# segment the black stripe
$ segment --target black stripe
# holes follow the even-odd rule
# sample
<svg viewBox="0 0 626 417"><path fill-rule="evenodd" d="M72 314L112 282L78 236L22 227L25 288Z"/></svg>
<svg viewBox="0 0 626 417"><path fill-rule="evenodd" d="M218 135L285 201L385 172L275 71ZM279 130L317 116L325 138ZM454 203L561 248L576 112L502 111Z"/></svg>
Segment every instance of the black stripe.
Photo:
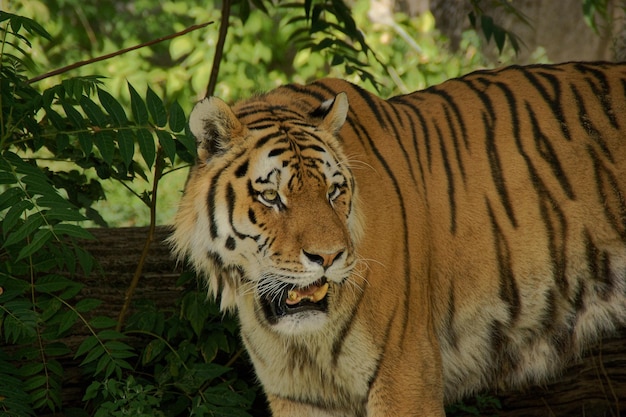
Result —
<svg viewBox="0 0 626 417"><path fill-rule="evenodd" d="M569 141L571 138L567 122L564 115L563 105L560 100L564 96L561 90L561 82L559 78L553 74L549 74L546 72L531 71L529 68L524 70L520 69L520 73L523 74L526 79L539 93L547 104L554 117L558 122L564 137ZM537 75L541 76L544 79L553 87L553 100L548 92L538 79Z"/></svg>
<svg viewBox="0 0 626 417"><path fill-rule="evenodd" d="M274 149L273 149L269 152L268 157L273 157L278 156L285 152L289 151L289 148L276 148Z"/></svg>
<svg viewBox="0 0 626 417"><path fill-rule="evenodd" d="M246 159L236 170L235 172L235 176L238 178L240 178L244 177L247 173L249 164L249 160Z"/></svg>
<svg viewBox="0 0 626 417"><path fill-rule="evenodd" d="M415 115L419 120L419 126L413 122L411 126L413 142L413 145L422 180L424 183L424 177L423 166L422 168L418 139L422 138L426 152L427 161L429 172L432 172L432 156L430 142L430 136L431 134L424 117L419 107L412 102L416 97L409 96L405 95L392 98L393 103L397 105L399 104L408 107L410 111L406 111L408 119L412 119ZM419 135L417 131L419 127L421 135Z"/></svg>
<svg viewBox="0 0 626 417"><path fill-rule="evenodd" d="M485 202L492 228L496 257L496 261L498 265L500 286L499 297L509 305L509 312L511 319L510 326L519 316L521 308L520 297L512 267L512 259L511 250L505 236L497 222L494 212L488 199Z"/></svg>
<svg viewBox="0 0 626 417"><path fill-rule="evenodd" d="M590 80L588 80L589 87L593 92L593 96L599 100L603 109L603 114L608 117L611 124L615 129L619 129L619 124L616 118L616 113L613 109L610 102L611 92L610 86L606 75L605 68L599 68L595 65L593 66L581 63L574 64L575 69L584 74L591 74L596 80L600 84L600 88L597 88L595 84Z"/></svg>
<svg viewBox="0 0 626 417"><path fill-rule="evenodd" d="M611 170L604 165L595 151L591 146L588 146L588 153L592 161L599 201L603 203L602 205L605 211L605 215L613 228L625 243L626 241L626 203L624 195L619 186L619 182Z"/></svg>
<svg viewBox="0 0 626 417"><path fill-rule="evenodd" d="M393 136L401 151L414 184L417 184L417 179L416 179L414 170L412 168L411 159L404 144L403 136L399 132L398 128L392 119L388 111L388 110L392 110L395 116L398 123L402 124L398 110L394 106L387 102L383 102L380 108L383 112L388 122L380 127L387 128L391 128L393 132Z"/></svg>
<svg viewBox="0 0 626 417"><path fill-rule="evenodd" d="M587 229L585 231L585 242L587 261L592 280L601 284L594 287L604 301L608 301L614 291L616 280L610 266L610 255L605 251L601 251L595 244Z"/></svg>
<svg viewBox="0 0 626 417"><path fill-rule="evenodd" d="M454 120L458 123L465 148L469 149L470 145L466 127L464 121L463 114L465 113L457 103L453 96L446 91L437 86L433 86L423 91L438 96L445 101L446 105L445 108L450 131L456 133L456 129L452 126L452 119L448 114L448 109L452 110L454 114ZM462 79L457 80L451 80L447 83L458 82L465 84L469 83ZM455 136L455 143L456 141L456 134Z"/></svg>
<svg viewBox="0 0 626 417"><path fill-rule="evenodd" d="M323 147L316 145L304 145L300 144L299 147L300 151L305 151L303 150L311 149L317 152L322 153L326 153L326 151Z"/></svg>
<svg viewBox="0 0 626 417"><path fill-rule="evenodd" d="M448 107L444 107L444 113L446 117L447 125L450 135L449 136L453 143L453 147L458 168L462 179L465 184L466 180L466 177L464 165L460 154L461 148L459 145L458 138L456 134L456 131L451 120L452 116L450 115Z"/></svg>
<svg viewBox="0 0 626 417"><path fill-rule="evenodd" d="M433 121L439 142L441 157L447 179L447 191L450 209L450 230L453 235L456 233L456 204L455 197L456 193L453 173L452 172L445 144L445 140L443 137L438 125Z"/></svg>
<svg viewBox="0 0 626 417"><path fill-rule="evenodd" d="M207 203L210 235L211 239L216 239L218 235L217 222L214 216L216 209L216 194L219 181L223 173L228 166L226 165L219 170L211 179L209 187L209 191L207 197Z"/></svg>
<svg viewBox="0 0 626 417"><path fill-rule="evenodd" d="M489 121L486 114L483 113L482 122L483 120L483 128L486 135L485 142L488 159L493 182L500 198L501 203L504 208L511 223L516 228L518 225L504 177L502 167L498 153L494 134L495 128Z"/></svg>
<svg viewBox="0 0 626 417"><path fill-rule="evenodd" d="M600 130L596 128L587 111L585 104L585 100L581 95L576 87L572 84L571 89L574 95L578 110L578 119L580 124L591 139L599 146L602 151L603 155L607 157L612 162L614 162L613 157L606 143L602 137Z"/></svg>
<svg viewBox="0 0 626 417"><path fill-rule="evenodd" d="M256 214L252 208L250 207L248 210L248 217L249 221L253 224L257 224L257 221Z"/></svg>
<svg viewBox="0 0 626 417"><path fill-rule="evenodd" d="M273 139L284 136L284 133L280 131L276 131L278 132L273 132L262 137L258 139L254 146L255 149L258 149L265 145L266 143L272 139Z"/></svg>
<svg viewBox="0 0 626 417"><path fill-rule="evenodd" d="M532 107L529 103L526 103L526 110L531 120L531 124L533 131L532 137L534 138L536 149L543 159L550 167L555 179L558 181L563 191L570 200L575 200L576 197L572 187L564 171L556 153L548 137L541 131L537 117Z"/></svg>
<svg viewBox="0 0 626 417"><path fill-rule="evenodd" d="M490 97L482 87L475 85L469 81L466 85L476 94L481 101L486 111L482 111L482 116L483 130L485 134L485 143L492 179L500 198L501 203L505 210L510 221L517 228L517 222L509 194L496 144L495 129L496 120L498 119ZM485 78L480 78L476 81L484 86L486 84L490 84L489 80Z"/></svg>
<svg viewBox="0 0 626 417"><path fill-rule="evenodd" d="M337 95L337 93L331 90L320 81L318 81L313 83L309 86L305 86L293 84L286 85L280 88L283 88L315 99L321 103ZM308 87L320 87L327 91L331 93L330 95L325 95L318 93L314 91Z"/></svg>

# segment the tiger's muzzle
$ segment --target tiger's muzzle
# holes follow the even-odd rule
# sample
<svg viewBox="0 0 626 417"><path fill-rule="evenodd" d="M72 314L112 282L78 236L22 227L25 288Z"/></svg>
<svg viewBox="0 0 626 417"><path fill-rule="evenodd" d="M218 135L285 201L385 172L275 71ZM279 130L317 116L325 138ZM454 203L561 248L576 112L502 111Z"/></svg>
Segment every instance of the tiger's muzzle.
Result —
<svg viewBox="0 0 626 417"><path fill-rule="evenodd" d="M271 296L261 296L261 303L266 318L270 324L276 324L281 318L292 315L309 311L317 311L325 313L328 311L328 299L327 295L330 284L325 276L319 280L305 287L299 287L292 284L285 284L278 293Z"/></svg>

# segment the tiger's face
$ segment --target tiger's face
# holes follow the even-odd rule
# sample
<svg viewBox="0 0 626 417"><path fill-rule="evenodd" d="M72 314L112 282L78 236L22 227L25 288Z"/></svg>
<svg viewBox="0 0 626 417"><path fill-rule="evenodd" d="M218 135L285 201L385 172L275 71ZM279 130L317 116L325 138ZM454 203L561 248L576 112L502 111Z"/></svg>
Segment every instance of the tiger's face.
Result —
<svg viewBox="0 0 626 417"><path fill-rule="evenodd" d="M174 240L178 253L188 253L194 266L208 275L210 291L216 295L220 292L223 308L241 307L241 303L253 303L258 321L278 331L291 334L321 328L328 320L334 296L349 278L356 261L354 248L357 237L354 180L335 136L345 119L347 99L341 95L334 100L324 103L317 113L324 116L298 115L276 106L264 117L268 109L238 108L239 117L223 102L214 98L200 102L191 114L190 126L199 143L199 162L189 179L177 218Z"/></svg>

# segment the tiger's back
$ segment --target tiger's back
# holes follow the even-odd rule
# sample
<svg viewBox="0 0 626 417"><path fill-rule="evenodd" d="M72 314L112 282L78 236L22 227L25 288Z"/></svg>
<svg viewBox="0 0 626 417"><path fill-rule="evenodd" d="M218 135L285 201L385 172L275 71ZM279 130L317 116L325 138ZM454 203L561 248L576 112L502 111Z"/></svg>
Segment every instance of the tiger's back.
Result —
<svg viewBox="0 0 626 417"><path fill-rule="evenodd" d="M366 95L349 98L351 105L359 108L358 120L375 119L386 135L368 135L381 165L392 167L389 179L396 178L399 205L406 216L407 230L412 222L427 222L427 238L422 241L407 235L405 246L411 248L408 263L414 266L428 245L431 304L441 351L446 398L451 401L477 389L496 386L503 389L544 380L593 341L626 323L626 66L577 64L556 66L515 67L497 71L478 72L423 91L393 98L384 103L368 99L357 105ZM424 212L410 198L417 188ZM362 191L369 178L359 179L360 169L355 172ZM395 147L396 154L385 157L386 147ZM345 135L363 142L363 133Z"/></svg>
<svg viewBox="0 0 626 417"><path fill-rule="evenodd" d="M242 324L242 335L271 403L274 415L353 416L408 415L419 409L425 415L443 415L442 404L487 387L508 388L545 380L591 343L626 322L626 65L573 63L553 66L513 67L501 70L477 72L416 93L383 100L345 81L325 79L306 86L288 85L233 107L234 114L243 126L280 124L276 111L286 110L305 127L312 123L309 115L329 108L328 101L346 92L350 110L337 136L343 155L338 166L349 166L355 187L349 207L363 220L362 238L354 240L354 250L359 262L346 283L329 289L329 323L323 331L289 336L273 330L251 293L228 289L228 295L236 300ZM191 215L179 216L178 251L185 252L193 246ZM251 132L248 147L262 150L269 135L257 141ZM189 181L207 182L213 188L217 181L208 178ZM229 163L242 166L241 155ZM207 197L199 191L196 206ZM227 247L218 265L233 249ZM281 128L271 139L290 130ZM230 207L242 198L233 196ZM305 229L317 233L313 223ZM319 160L328 154L321 148Z"/></svg>

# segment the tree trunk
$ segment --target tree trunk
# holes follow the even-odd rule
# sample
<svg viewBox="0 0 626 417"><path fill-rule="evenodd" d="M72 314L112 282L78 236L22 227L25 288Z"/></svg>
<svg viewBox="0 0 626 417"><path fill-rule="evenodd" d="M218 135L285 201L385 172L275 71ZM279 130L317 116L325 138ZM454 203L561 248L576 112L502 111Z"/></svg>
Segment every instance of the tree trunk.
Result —
<svg viewBox="0 0 626 417"><path fill-rule="evenodd" d="M626 410L626 328L620 334L597 345L554 380L542 387L533 387L517 392L502 392L488 394L498 397L502 405L502 410L496 410L491 413L503 417L542 416L620 416L620 410ZM105 301L95 315L106 315L117 318L124 302L125 293L132 278L147 236L147 228L118 228L114 229L93 229L96 240L84 242L84 247L95 256L101 267L101 273L94 273L82 280L86 286L81 296L97 298ZM180 292L176 285L180 270L171 256L168 247L164 241L169 234L168 227L158 227L134 299L151 299L162 309L172 308ZM80 381L79 369L68 369L67 377L68 381L66 396L75 397L78 402L86 381ZM71 347L77 345L85 335L77 334L65 342Z"/></svg>

